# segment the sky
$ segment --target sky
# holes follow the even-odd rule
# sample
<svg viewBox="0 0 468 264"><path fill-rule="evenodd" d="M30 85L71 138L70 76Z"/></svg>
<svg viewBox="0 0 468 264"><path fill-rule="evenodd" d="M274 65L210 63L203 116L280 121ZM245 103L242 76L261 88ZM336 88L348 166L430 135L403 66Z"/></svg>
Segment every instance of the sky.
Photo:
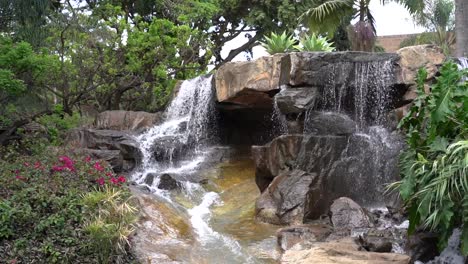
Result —
<svg viewBox="0 0 468 264"><path fill-rule="evenodd" d="M392 2L383 5L377 0L372 0L370 6L371 11L376 21L376 27L378 36L405 34L424 32L423 28L415 26L408 11L402 6L396 3ZM222 56L225 58L231 49L238 47L247 41L242 35L227 43L225 47L222 51ZM259 46L253 47L253 59L267 55L264 49ZM232 60L235 61L245 61L246 59L245 54L241 54Z"/></svg>

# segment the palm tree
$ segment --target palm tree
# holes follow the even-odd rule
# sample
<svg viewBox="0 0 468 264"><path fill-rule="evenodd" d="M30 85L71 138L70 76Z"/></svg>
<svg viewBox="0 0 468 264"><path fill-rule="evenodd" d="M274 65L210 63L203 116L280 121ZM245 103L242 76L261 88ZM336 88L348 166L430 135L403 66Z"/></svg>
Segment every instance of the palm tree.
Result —
<svg viewBox="0 0 468 264"><path fill-rule="evenodd" d="M300 17L309 27L310 31L331 36L340 23L342 18L352 14L353 19L358 18L358 22L350 26L348 30L353 50L372 51L376 35L375 20L369 8L370 0L314 0L317 7L310 8ZM392 0L403 4L412 14L423 10L424 4L424 0ZM382 4L390 0L381 0Z"/></svg>

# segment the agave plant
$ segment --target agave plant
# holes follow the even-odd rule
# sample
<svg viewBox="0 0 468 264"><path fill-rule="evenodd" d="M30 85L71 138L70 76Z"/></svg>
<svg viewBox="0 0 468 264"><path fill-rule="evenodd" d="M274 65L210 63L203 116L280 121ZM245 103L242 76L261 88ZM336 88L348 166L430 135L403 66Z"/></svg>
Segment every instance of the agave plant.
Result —
<svg viewBox="0 0 468 264"><path fill-rule="evenodd" d="M284 32L280 35L272 32L270 37L265 36L265 40L264 42L260 42L263 47L265 48L267 52L271 55L278 53L284 53L288 52L293 51L294 44L296 43L292 36Z"/></svg>
<svg viewBox="0 0 468 264"><path fill-rule="evenodd" d="M333 43L327 41L329 40L325 37L317 36L315 33L310 36L303 37L300 41L300 45L295 46L296 49L300 51L321 51L330 52L334 50L335 49L332 45Z"/></svg>

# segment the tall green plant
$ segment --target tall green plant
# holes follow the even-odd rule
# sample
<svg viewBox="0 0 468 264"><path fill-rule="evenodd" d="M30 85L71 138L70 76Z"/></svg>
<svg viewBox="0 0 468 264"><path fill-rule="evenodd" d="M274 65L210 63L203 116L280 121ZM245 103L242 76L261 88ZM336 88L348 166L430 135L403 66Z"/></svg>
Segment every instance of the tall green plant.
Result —
<svg viewBox="0 0 468 264"><path fill-rule="evenodd" d="M454 228L463 226L462 237L462 250L464 254L468 255L468 114L468 82L462 82L464 76L468 76L468 70L460 71L455 63L447 62L441 68L440 75L428 94L424 92L425 82L428 73L423 69L419 71L417 80L418 86L418 97L414 102L410 112L402 120L399 127L406 132L407 149L403 153L400 160L400 165L402 180L392 185L393 188L398 188L401 196L409 210L410 216L410 233L422 224L426 228L440 233L439 248L445 247L448 239Z"/></svg>
<svg viewBox="0 0 468 264"><path fill-rule="evenodd" d="M264 42L260 42L263 47L265 48L268 53L272 55L278 53L284 53L288 52L293 51L294 47L294 45L296 42L291 35L290 35L285 32L281 34L271 33L270 37L265 36L265 40Z"/></svg>

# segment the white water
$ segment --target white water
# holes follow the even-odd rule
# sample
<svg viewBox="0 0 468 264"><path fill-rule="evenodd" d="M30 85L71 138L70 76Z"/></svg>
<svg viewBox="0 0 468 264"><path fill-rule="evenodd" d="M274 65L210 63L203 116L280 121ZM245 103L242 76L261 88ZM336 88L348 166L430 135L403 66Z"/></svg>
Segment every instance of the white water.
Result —
<svg viewBox="0 0 468 264"><path fill-rule="evenodd" d="M458 63L459 69L463 70L464 69L468 69L468 58L466 57L460 57L459 59L458 57L459 65ZM468 81L468 77L465 77L465 81Z"/></svg>
<svg viewBox="0 0 468 264"><path fill-rule="evenodd" d="M183 82L177 94L165 112L165 121L136 137L143 157L141 166L131 177L138 184L146 187L159 198L177 208L184 208L190 218L190 222L197 237L197 242L200 246L196 251L201 259L210 263L223 259L223 263L254 263L253 258L245 252L237 241L212 229L209 223L211 214L210 208L220 204L219 194L212 192L207 192L200 184L188 181L184 174L195 172L205 160L209 150L208 146L215 130L211 126L215 113L213 91L211 83L212 77L199 77L194 79ZM160 181L160 174L169 174L180 183L183 194L195 206L190 208L178 203L171 198L171 192L157 188ZM154 178L152 184L146 184L146 179L151 173ZM160 157L155 158L155 152L159 151Z"/></svg>

